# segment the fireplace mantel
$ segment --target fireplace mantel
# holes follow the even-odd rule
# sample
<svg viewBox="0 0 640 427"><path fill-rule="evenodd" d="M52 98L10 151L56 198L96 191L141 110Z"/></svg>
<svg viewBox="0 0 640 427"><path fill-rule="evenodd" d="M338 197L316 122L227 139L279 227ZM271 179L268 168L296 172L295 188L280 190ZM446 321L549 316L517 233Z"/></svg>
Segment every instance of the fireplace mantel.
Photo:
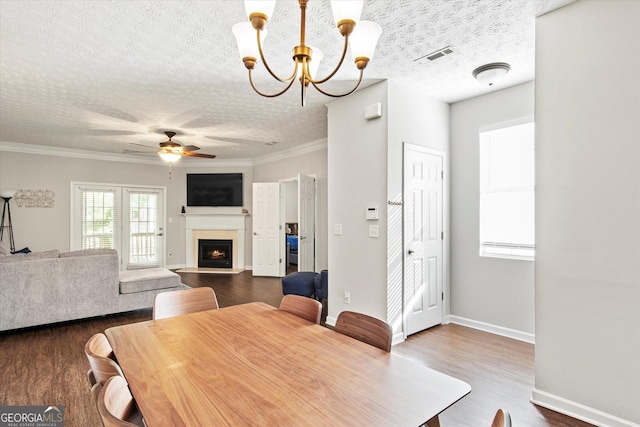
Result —
<svg viewBox="0 0 640 427"><path fill-rule="evenodd" d="M186 223L185 227L186 233L186 267L193 268L197 268L197 241L198 235L208 234L210 237L212 232L218 232L227 239L230 234L238 236L234 239L234 268L241 269L245 269L245 232L246 228L245 221L247 214L223 213L218 214L206 213L189 213L184 215L186 219Z"/></svg>

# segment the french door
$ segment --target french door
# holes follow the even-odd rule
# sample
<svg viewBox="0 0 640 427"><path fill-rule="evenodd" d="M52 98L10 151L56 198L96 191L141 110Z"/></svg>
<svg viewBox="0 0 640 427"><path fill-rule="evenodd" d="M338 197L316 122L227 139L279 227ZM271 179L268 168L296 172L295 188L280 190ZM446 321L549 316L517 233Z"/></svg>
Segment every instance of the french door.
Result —
<svg viewBox="0 0 640 427"><path fill-rule="evenodd" d="M106 248L117 249L122 270L163 266L164 249L164 207L165 189L160 187L144 187L89 183L72 183L72 214L71 249Z"/></svg>

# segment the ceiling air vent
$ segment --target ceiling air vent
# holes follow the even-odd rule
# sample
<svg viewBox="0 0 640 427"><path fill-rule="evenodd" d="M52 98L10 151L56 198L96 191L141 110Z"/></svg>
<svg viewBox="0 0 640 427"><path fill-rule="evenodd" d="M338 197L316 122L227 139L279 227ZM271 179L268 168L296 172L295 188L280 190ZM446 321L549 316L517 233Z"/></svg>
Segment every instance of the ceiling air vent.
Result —
<svg viewBox="0 0 640 427"><path fill-rule="evenodd" d="M430 61L433 61L446 55L453 53L452 49L449 47L445 47L438 50L423 56L414 59L414 62L420 61L424 59L426 59Z"/></svg>

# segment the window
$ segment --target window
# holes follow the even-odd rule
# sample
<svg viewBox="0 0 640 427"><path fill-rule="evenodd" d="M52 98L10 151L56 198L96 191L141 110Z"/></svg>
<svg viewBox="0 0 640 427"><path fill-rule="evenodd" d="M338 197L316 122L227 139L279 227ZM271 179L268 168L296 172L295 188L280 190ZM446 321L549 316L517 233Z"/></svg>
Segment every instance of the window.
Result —
<svg viewBox="0 0 640 427"><path fill-rule="evenodd" d="M73 195L71 249L106 248L116 249L120 257L123 269L129 269L161 266L163 262L163 235L164 189L89 183L72 183Z"/></svg>
<svg viewBox="0 0 640 427"><path fill-rule="evenodd" d="M480 132L480 256L533 260L535 252L534 229L535 172L534 165L534 122L529 122L512 126Z"/></svg>

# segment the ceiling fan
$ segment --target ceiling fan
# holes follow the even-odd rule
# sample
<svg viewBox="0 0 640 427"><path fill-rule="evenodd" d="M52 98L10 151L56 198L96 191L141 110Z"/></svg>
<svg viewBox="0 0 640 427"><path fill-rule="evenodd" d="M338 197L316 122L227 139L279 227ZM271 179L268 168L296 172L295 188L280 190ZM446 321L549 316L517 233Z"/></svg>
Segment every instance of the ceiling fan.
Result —
<svg viewBox="0 0 640 427"><path fill-rule="evenodd" d="M159 143L159 148L156 152L162 159L169 163L173 163L181 158L185 156L190 157L196 157L214 159L216 155L197 153L200 148L194 145L185 146L176 141L172 141L172 139L176 134L176 132L170 131L164 131L164 133L169 139L166 141ZM154 148L143 144L131 143L133 144L143 146L149 148ZM128 152L133 153L133 151L129 151Z"/></svg>

